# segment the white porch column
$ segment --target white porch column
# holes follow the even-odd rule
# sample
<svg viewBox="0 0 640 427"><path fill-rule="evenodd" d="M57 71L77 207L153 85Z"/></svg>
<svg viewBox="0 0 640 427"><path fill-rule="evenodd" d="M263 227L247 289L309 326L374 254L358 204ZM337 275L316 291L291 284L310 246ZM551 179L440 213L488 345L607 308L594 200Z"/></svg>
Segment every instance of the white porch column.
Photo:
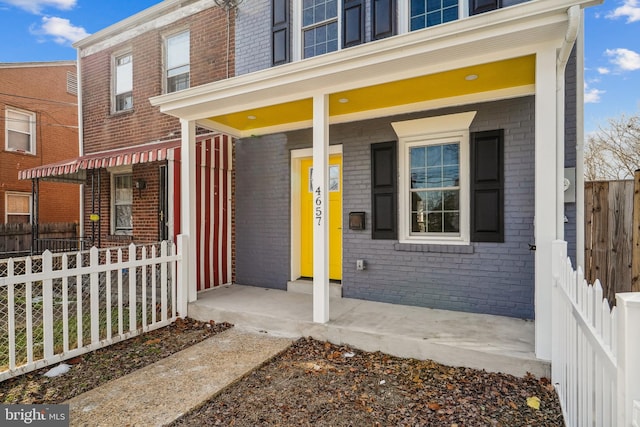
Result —
<svg viewBox="0 0 640 427"><path fill-rule="evenodd" d="M196 213L195 209L196 203L196 167L195 152L196 148L195 143L195 121L189 121L181 119L181 198L180 202L181 210L181 234L186 235L188 238L184 250L188 257L187 272L184 276L188 278L188 303L197 300L196 267Z"/></svg>
<svg viewBox="0 0 640 427"><path fill-rule="evenodd" d="M313 321L317 323L325 323L329 321L329 276L328 213L329 213L327 189L328 189L328 164L329 142L328 109L328 95L314 95L313 102L313 168L312 181L314 194L313 199L314 206L313 217Z"/></svg>
<svg viewBox="0 0 640 427"><path fill-rule="evenodd" d="M556 48L550 45L549 48L539 51L536 56L535 128L535 243L537 249L535 253L535 353L539 359L551 360L552 312L551 308L552 282L552 243L556 236L557 227L556 218L557 213L556 180L557 171L556 128Z"/></svg>

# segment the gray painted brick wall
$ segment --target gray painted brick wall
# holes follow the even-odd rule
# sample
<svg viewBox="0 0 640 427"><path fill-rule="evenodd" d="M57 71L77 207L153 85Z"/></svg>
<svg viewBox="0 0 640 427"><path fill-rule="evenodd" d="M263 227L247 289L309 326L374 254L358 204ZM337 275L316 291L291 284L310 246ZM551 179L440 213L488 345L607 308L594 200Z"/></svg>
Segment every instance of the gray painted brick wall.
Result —
<svg viewBox="0 0 640 427"><path fill-rule="evenodd" d="M576 102L577 80L576 69L577 65L576 60L576 51L574 47L566 67L565 74L565 167L576 167L576 153L577 133L576 110L577 106ZM568 255L572 259L573 265L576 265L576 248L577 216L575 203L565 203L565 215L568 221L565 224L565 233L564 237L568 244Z"/></svg>
<svg viewBox="0 0 640 427"><path fill-rule="evenodd" d="M235 55L236 61L235 65L236 75L242 75L257 71L271 67L271 17L270 0L248 0L240 5L237 13L236 20Z"/></svg>
<svg viewBox="0 0 640 427"><path fill-rule="evenodd" d="M237 141L236 150L236 282L240 284L280 289L285 289L290 275L289 249L290 241L289 203L290 181L289 153L285 147L286 137L282 134L259 138L250 138Z"/></svg>
<svg viewBox="0 0 640 427"><path fill-rule="evenodd" d="M534 316L534 253L528 249L533 240L534 184L534 97L515 99L331 126L330 139L332 144L343 144L343 223L350 211L365 211L367 216L366 231L353 231L343 224L343 296L348 297L436 308L529 318ZM390 122L472 110L479 111L471 126L471 132L503 128L505 135L505 243L473 243L473 254L406 251L395 249L396 240L371 240L370 144L397 139ZM283 135L240 140L237 144L237 283L280 288L284 288L289 277L289 199L290 195L289 150L312 146L312 132L308 129ZM356 258L367 261L366 271L355 271Z"/></svg>

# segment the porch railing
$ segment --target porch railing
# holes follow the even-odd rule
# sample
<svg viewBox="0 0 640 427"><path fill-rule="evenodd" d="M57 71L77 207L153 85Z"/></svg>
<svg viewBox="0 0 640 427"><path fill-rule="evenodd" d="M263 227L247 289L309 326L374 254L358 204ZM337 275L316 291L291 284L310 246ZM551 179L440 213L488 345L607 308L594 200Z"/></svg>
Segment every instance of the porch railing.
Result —
<svg viewBox="0 0 640 427"><path fill-rule="evenodd" d="M169 242L140 246L132 244L127 247L104 249L93 248L73 254L56 254L46 251L40 256L0 260L0 381L74 357L169 324L175 320L179 311L185 310L186 303L181 302L182 292L177 291L178 274L183 274L182 257L183 236L179 236L180 248Z"/></svg>
<svg viewBox="0 0 640 427"><path fill-rule="evenodd" d="M640 293L616 293L617 305L611 310L598 281L593 285L586 283L581 269L574 271L567 255L567 242L557 241L553 245L553 268L554 282L552 303L553 307L552 356L552 378L557 390L566 425L573 427L640 426L640 358L640 335L637 330L640 323Z"/></svg>
<svg viewBox="0 0 640 427"><path fill-rule="evenodd" d="M32 249L32 255L41 254L48 250L53 253L70 252L89 250L93 244L93 240L86 238L38 238L33 240Z"/></svg>

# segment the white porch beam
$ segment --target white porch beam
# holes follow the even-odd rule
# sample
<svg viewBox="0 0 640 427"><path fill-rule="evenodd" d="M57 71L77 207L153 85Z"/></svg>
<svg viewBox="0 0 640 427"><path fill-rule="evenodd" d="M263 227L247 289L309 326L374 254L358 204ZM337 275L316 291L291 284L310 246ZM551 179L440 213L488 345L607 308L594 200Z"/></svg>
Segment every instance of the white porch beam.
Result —
<svg viewBox="0 0 640 427"><path fill-rule="evenodd" d="M314 194L313 195L313 281L313 321L317 323L325 323L329 321L329 235L328 231L329 211L327 190L328 186L329 130L329 98L327 94L314 95L313 102L313 168L312 181Z"/></svg>
<svg viewBox="0 0 640 427"><path fill-rule="evenodd" d="M558 154L556 147L557 142L556 123L557 118L556 89L556 49L552 45L547 48L539 51L536 56L535 132L535 218L534 222L536 251L535 256L535 353L539 359L551 360L552 314L551 310L552 276L552 241L556 239L557 227L556 217L557 213L556 180L557 170L556 166Z"/></svg>
<svg viewBox="0 0 640 427"><path fill-rule="evenodd" d="M195 143L196 137L196 126L195 121L181 120L181 198L180 202L181 210L181 234L188 236L186 247L184 249L187 256L187 272L185 275L188 279L187 283L188 287L188 293L187 298L188 302L192 302L197 299L196 266L196 213L195 209L196 203L196 147Z"/></svg>

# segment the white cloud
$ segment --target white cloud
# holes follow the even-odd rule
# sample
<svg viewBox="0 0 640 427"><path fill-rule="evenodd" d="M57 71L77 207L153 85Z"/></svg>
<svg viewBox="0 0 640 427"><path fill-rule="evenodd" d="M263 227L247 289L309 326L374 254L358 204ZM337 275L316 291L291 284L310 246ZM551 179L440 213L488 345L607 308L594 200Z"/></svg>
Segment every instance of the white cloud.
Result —
<svg viewBox="0 0 640 427"><path fill-rule="evenodd" d="M584 87L584 103L599 103L601 98L600 99L601 95L605 93L605 91L594 88L589 88L587 84L585 82Z"/></svg>
<svg viewBox="0 0 640 427"><path fill-rule="evenodd" d="M40 14L44 8L51 7L62 10L69 10L75 7L77 0L0 0L1 1L6 4L9 4L35 14Z"/></svg>
<svg viewBox="0 0 640 427"><path fill-rule="evenodd" d="M75 42L88 36L89 35L84 28L75 26L67 19L56 17L45 17L42 18L42 26L39 28L32 28L31 32L36 35L53 37L54 41L59 44L66 44Z"/></svg>
<svg viewBox="0 0 640 427"><path fill-rule="evenodd" d="M607 49L604 54L612 58L611 59L610 62L618 66L621 70L626 71L634 71L640 69L640 54L631 50L621 48L615 49Z"/></svg>
<svg viewBox="0 0 640 427"><path fill-rule="evenodd" d="M607 18L612 19L622 18L626 17L626 22L629 23L640 21L640 4L638 0L624 0L623 5L618 7L606 15Z"/></svg>
<svg viewBox="0 0 640 427"><path fill-rule="evenodd" d="M608 68L604 67L598 67L597 71L598 71L599 74L604 75L609 74L610 72L610 70Z"/></svg>

